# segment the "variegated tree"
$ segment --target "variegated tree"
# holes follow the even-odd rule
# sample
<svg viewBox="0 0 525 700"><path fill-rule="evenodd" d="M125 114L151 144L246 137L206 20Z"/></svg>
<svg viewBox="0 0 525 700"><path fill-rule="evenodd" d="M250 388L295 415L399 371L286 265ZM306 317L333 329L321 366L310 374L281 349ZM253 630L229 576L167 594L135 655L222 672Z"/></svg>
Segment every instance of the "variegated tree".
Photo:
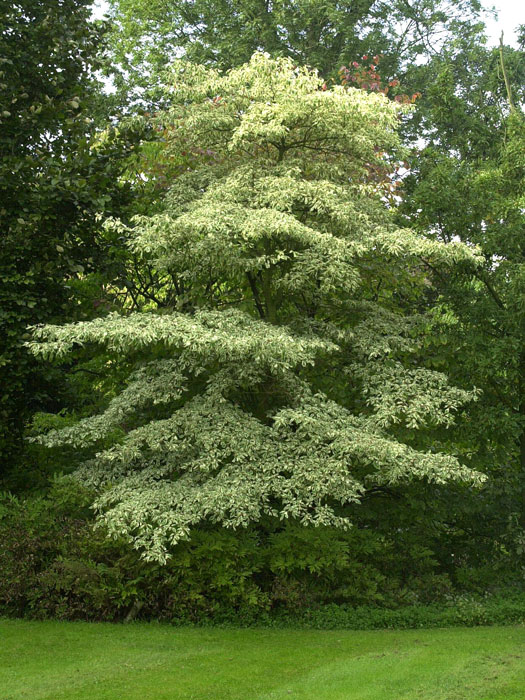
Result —
<svg viewBox="0 0 525 700"><path fill-rule="evenodd" d="M328 89L315 72L257 53L249 63L225 74L189 64L177 64L171 91L172 109L156 118L165 136L164 161L187 164L171 184L162 213L139 218L128 232L130 249L170 277L173 294L165 308L108 316L89 322L37 328L32 348L37 355L60 359L77 346L95 344L134 365L127 384L102 413L42 438L49 445L93 446L93 456L74 476L97 489L96 509L112 534L128 536L148 559L165 560L171 547L204 520L234 528L256 522L264 515L295 519L307 525L349 526L347 507L371 490L423 479L437 484L456 479L478 484L484 477L463 467L455 456L435 449L420 449L399 438L399 426L415 431L452 424L456 409L474 396L449 385L444 375L418 367L415 359L426 318L400 311L400 301L420 297L428 285L422 260L441 268L476 265L476 253L461 244L444 245L395 227L372 173L385 168L386 155L398 146L396 131L401 107L382 96L339 86Z"/></svg>

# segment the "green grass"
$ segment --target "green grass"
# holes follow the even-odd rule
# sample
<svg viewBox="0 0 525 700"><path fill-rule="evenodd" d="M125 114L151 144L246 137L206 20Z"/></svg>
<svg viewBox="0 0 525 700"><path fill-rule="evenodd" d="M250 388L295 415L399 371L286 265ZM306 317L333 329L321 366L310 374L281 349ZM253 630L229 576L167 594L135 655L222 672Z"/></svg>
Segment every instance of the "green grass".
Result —
<svg viewBox="0 0 525 700"><path fill-rule="evenodd" d="M0 621L0 700L180 700L263 700L291 698L303 700L525 700L525 627L497 627L391 631L312 631L298 630L181 628L152 624L113 625L103 624L13 621Z"/></svg>

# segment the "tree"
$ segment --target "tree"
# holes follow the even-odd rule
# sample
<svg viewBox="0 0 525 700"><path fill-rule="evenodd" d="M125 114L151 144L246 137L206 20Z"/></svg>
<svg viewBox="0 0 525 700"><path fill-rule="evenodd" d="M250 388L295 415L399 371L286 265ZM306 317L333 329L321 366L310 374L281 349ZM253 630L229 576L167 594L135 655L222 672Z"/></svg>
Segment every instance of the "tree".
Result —
<svg viewBox="0 0 525 700"><path fill-rule="evenodd" d="M300 65L306 64L318 69L325 78L335 77L340 66L367 54L383 54L384 77L400 77L401 67L418 63L422 56L432 55L448 35L465 35L470 33L479 21L480 3L476 0L449 1L421 0L414 2L399 0L376 2L369 0L319 2L315 0L278 0L273 2L259 0L110 0L110 14L113 20L112 45L115 66L111 67L116 83L129 95L130 84L151 90L154 85L162 84L165 67L183 53L191 61L225 69L238 66L249 60L254 51L267 51L273 56L287 56Z"/></svg>
<svg viewBox="0 0 525 700"><path fill-rule="evenodd" d="M426 365L435 369L447 368L454 382L463 387L477 386L481 395L468 409L469 419L464 423L462 439L468 465L488 473L489 479L483 492L460 502L450 499L456 535L470 541L473 558L490 550L491 556L511 558L513 566L521 560L515 554L523 551L523 527L525 523L525 388L523 292L524 259L523 234L523 203L525 176L523 167L524 119L519 105L523 103L523 52L506 47L490 49L465 43L434 62L435 87L421 99L418 131L428 134L429 144L411 160L411 172L406 181L403 221L428 237L445 242L455 240L480 247L484 263L469 275L458 269L450 276L428 270L434 290L435 318L426 351Z"/></svg>
<svg viewBox="0 0 525 700"><path fill-rule="evenodd" d="M55 409L57 376L37 368L34 359L23 348L27 325L38 321L64 319L78 303L72 300L67 284L101 264L101 250L96 241L97 213L118 213L129 198L129 186L118 178L134 139L108 128L104 138L94 138L93 117L101 106L93 73L101 65L96 56L101 51L103 33L100 25L89 21L91 3L87 0L24 0L16 3L0 2L0 85L2 100L0 115L0 225L2 233L0 243L1 314L0 319L0 382L2 386L0 405L0 450L2 470L16 466L25 424L32 411L43 406Z"/></svg>
<svg viewBox="0 0 525 700"><path fill-rule="evenodd" d="M453 421L454 411L474 396L448 384L445 375L415 366L413 359L426 325L424 315L404 313L401 308L426 290L422 259L442 269L476 265L476 254L463 245L437 243L395 226L370 175L398 145L396 128L402 107L380 95L340 86L329 90L315 71L296 67L293 61L256 54L248 64L225 74L183 62L174 72L173 107L156 119L171 157L191 163L172 184L162 213L138 217L129 233L131 249L169 274L172 284L163 307L61 326L37 327L31 348L37 356L60 359L83 345L103 347L116 362L133 368L125 385L103 412L42 438L47 445L94 446L95 454L75 475L100 491L95 506L112 534L124 534L151 559L166 560L170 545L185 537L196 524L209 521L232 528L256 522L264 515L316 525L348 526L346 506L360 501L363 495L420 480L439 484L458 479L479 485L482 476L423 440ZM108 224L125 233L121 221ZM404 442L395 437L404 428Z"/></svg>

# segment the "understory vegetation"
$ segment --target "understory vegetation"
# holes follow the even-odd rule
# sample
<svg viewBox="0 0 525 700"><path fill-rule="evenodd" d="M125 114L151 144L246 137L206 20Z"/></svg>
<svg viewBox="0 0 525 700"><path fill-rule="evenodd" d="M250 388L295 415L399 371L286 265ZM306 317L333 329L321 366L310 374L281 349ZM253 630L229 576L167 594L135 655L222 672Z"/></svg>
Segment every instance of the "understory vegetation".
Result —
<svg viewBox="0 0 525 700"><path fill-rule="evenodd" d="M392 534L387 527L373 531L356 527L346 532L329 527L308 529L295 522L285 525L269 520L238 532L215 527L198 530L188 542L179 543L167 563L147 562L123 539L113 540L104 529L93 530L93 516L89 507L93 496L87 490L57 481L45 497L20 500L12 497L2 501L0 527L0 615L38 619L124 621L156 619L178 624L221 624L364 629L438 627L454 625L513 624L525 622L525 601L520 574L504 554L482 557L468 537L456 554L465 564L438 559L439 541L431 529L411 528Z"/></svg>

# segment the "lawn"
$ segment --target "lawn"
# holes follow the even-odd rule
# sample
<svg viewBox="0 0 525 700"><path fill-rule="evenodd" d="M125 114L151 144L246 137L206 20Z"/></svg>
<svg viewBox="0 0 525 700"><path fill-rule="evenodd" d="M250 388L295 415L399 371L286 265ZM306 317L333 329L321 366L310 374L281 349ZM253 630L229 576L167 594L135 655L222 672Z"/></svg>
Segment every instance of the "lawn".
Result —
<svg viewBox="0 0 525 700"><path fill-rule="evenodd" d="M304 700L525 700L525 627L388 631L310 631L298 630L177 628L154 624L111 625L107 624L0 621L0 700L162 700L257 700L293 698Z"/></svg>

